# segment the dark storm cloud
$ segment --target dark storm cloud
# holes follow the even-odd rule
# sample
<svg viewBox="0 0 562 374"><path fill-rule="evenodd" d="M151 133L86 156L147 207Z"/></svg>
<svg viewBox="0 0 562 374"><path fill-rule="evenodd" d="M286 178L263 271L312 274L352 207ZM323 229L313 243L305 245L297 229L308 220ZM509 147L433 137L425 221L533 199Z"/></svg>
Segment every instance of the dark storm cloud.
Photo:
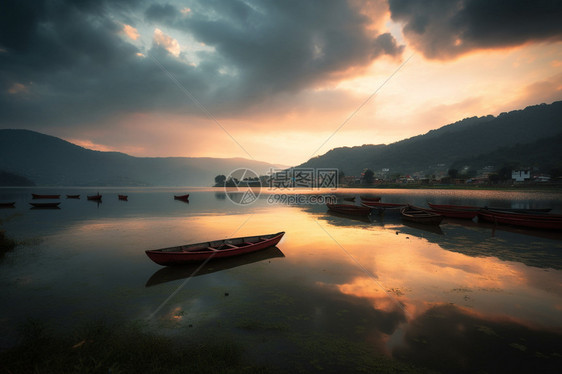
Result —
<svg viewBox="0 0 562 374"><path fill-rule="evenodd" d="M370 20L343 1L257 1L250 4L239 1L206 1L203 8L195 3L190 17L166 16L174 20L167 25L192 34L196 39L216 48L217 52L234 66L242 82L241 91L266 92L299 89L340 74L351 68L364 67L383 54L399 56L403 49L390 34L372 35L365 32Z"/></svg>
<svg viewBox="0 0 562 374"><path fill-rule="evenodd" d="M170 3L157 4L131 1L36 1L6 0L0 6L0 126L60 125L83 122L94 122L135 111L200 112L155 61L156 60L185 87L216 113L232 109L241 110L270 94L305 89L325 80L332 79L364 68L381 55L401 56L402 49L390 34L379 34L366 31L371 21L358 10L344 1L247 1L190 1L188 12L181 6ZM125 37L122 31L125 23L141 29L143 22L148 22L152 33L155 28L174 30L214 49L207 52L197 52L197 65L190 64L188 55L173 56L159 43L143 47Z"/></svg>
<svg viewBox="0 0 562 374"><path fill-rule="evenodd" d="M404 24L404 33L410 42L428 58L449 59L477 49L516 46L532 41L553 41L562 40L562 2L555 0L540 0L536 1L522 0L426 0L422 1L410 0L389 0L391 15L393 20Z"/></svg>

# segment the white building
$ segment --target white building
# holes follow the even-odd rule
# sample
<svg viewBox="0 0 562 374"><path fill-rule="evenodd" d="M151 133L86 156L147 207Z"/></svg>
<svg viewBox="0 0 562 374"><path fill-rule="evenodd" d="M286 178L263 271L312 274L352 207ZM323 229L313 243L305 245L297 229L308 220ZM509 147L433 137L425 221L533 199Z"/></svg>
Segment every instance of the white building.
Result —
<svg viewBox="0 0 562 374"><path fill-rule="evenodd" d="M531 174L530 170L513 170L512 173L512 179L517 182L522 182L531 178Z"/></svg>

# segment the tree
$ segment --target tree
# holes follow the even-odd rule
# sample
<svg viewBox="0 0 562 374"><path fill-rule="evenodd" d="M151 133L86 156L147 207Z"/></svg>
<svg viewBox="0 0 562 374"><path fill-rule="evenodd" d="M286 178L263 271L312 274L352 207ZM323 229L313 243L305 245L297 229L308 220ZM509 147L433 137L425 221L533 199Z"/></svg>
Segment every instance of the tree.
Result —
<svg viewBox="0 0 562 374"><path fill-rule="evenodd" d="M215 178L215 187L220 187L224 186L226 180L226 176L224 175L217 175Z"/></svg>
<svg viewBox="0 0 562 374"><path fill-rule="evenodd" d="M458 176L458 170L453 168L452 168L448 170L448 174L451 179L456 179Z"/></svg>
<svg viewBox="0 0 562 374"><path fill-rule="evenodd" d="M363 182L367 184L369 184L373 183L374 177L374 172L370 169L366 169L363 174Z"/></svg>

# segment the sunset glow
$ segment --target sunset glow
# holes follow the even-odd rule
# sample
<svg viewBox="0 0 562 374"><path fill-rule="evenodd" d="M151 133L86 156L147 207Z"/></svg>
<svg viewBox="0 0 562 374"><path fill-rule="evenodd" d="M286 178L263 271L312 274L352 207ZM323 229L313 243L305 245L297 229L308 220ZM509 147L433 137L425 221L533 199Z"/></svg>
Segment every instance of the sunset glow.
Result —
<svg viewBox="0 0 562 374"><path fill-rule="evenodd" d="M519 4L502 2L505 12L491 4L465 0L454 2L436 2L431 6L395 0L356 1L313 4L301 7L287 3L222 2L210 4L195 0L135 4L125 10L111 4L88 7L69 6L66 13L47 11L36 18L21 11L18 17L29 17L29 22L6 23L3 28L9 30L17 24L30 25L28 32L0 39L2 71L1 127L37 130L89 148L120 151L136 156L241 157L294 166L336 147L369 144L387 144L418 135L467 117L491 115L562 99L562 32L554 4L518 9ZM50 34L32 23L54 25ZM64 59L46 57L37 45ZM493 24L484 14L496 13Z"/></svg>

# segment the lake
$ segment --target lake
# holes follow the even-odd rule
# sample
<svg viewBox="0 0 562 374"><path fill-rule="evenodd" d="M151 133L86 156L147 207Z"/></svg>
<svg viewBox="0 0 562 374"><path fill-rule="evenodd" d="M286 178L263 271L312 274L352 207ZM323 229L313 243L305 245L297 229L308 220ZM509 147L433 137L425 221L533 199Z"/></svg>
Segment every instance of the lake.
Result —
<svg viewBox="0 0 562 374"><path fill-rule="evenodd" d="M517 208L553 207L552 213L562 214L562 194L551 192L472 191L450 190L347 189L314 191L263 191L255 202L243 205L238 195L216 188L0 188L0 201L16 201L15 209L0 209L0 228L20 245L0 257L0 347L5 350L18 342L18 326L30 319L40 320L60 331L69 331L87 321L101 319L113 322L143 321L159 332L195 339L214 333L228 334L243 346L248 359L287 372L333 372L369 370L366 358L378 355L440 372L488 372L547 371L562 366L562 233L521 229L446 218L438 229L406 224L395 214L359 219L329 213L324 204L301 204L319 193L339 198L364 194L382 196L382 202L406 202L427 208L427 202ZM211 261L202 267L164 268L148 260L145 250L224 238L281 232L287 232L277 247L227 261ZM60 209L30 209L31 193L61 193ZM86 194L102 193L104 202L86 201ZM189 203L173 199L173 195L190 193ZM66 199L64 194L81 194L81 199ZM128 194L128 201L119 201L117 194Z"/></svg>

